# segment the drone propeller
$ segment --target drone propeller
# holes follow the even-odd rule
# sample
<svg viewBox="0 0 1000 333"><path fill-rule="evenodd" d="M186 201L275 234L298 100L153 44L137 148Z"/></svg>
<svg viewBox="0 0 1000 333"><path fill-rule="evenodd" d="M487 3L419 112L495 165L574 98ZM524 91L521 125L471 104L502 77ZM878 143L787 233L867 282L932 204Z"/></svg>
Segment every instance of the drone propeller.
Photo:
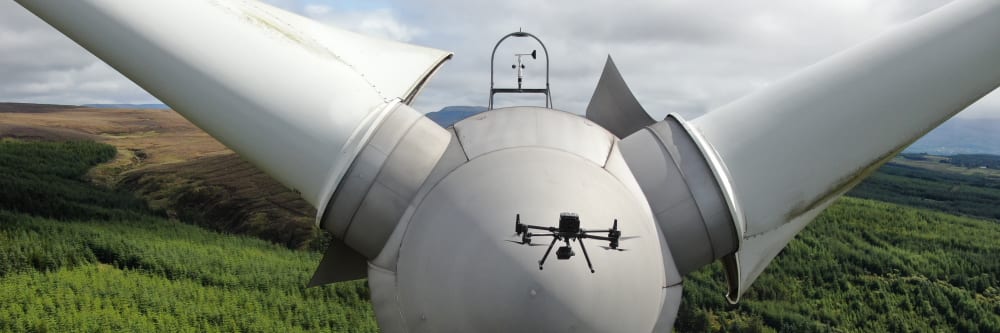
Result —
<svg viewBox="0 0 1000 333"><path fill-rule="evenodd" d="M620 239L621 233L621 232L618 228L618 220L614 219L613 225L611 229L609 230L608 234L608 238L615 239L615 240Z"/></svg>
<svg viewBox="0 0 1000 333"><path fill-rule="evenodd" d="M642 237L640 236L623 236L625 237L620 236L620 231L614 230L614 227L612 232L617 232L619 236L618 236L616 240L612 241L610 246L600 246L600 247L605 249L606 250L629 251L629 249L625 249L621 248L618 247L619 241L638 238Z"/></svg>
<svg viewBox="0 0 1000 333"><path fill-rule="evenodd" d="M527 227L523 224L520 221L520 214L516 214L515 225L515 235L519 235L518 236L527 231Z"/></svg>
<svg viewBox="0 0 1000 333"><path fill-rule="evenodd" d="M519 241L509 240L505 240L505 241L521 245L536 246L547 246L547 244L533 243L523 243Z"/></svg>

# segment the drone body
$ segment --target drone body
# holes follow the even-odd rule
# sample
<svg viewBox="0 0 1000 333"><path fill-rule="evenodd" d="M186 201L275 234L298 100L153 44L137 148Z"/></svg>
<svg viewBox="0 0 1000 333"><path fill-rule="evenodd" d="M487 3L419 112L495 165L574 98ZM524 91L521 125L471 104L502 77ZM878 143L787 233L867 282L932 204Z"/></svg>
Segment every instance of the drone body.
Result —
<svg viewBox="0 0 1000 333"><path fill-rule="evenodd" d="M317 207L317 224L335 236L310 285L367 277L378 322L386 332L529 331L552 332L668 332L680 305L682 275L721 259L734 303L792 237L834 200L908 144L1000 85L1000 1L960 0L880 38L840 54L753 95L689 121L673 113L659 122L646 115L609 59L585 118L549 108L521 107L490 110L444 129L408 106L423 85L451 53L377 39L337 30L253 1L231 0L81 1L23 0L17 1ZM543 247L532 246L532 238L559 246L556 259L543 262ZM546 86L546 106L552 105Z"/></svg>

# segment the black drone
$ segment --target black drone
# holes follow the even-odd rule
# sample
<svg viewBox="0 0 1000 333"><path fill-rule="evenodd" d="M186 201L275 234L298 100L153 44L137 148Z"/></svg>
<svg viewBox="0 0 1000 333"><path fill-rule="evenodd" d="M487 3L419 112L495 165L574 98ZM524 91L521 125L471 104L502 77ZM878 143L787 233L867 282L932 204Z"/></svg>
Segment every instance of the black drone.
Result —
<svg viewBox="0 0 1000 333"><path fill-rule="evenodd" d="M512 242L531 246L544 245L531 243L531 237L553 237L543 257L539 262L539 269L542 270L545 262L554 245L558 241L565 241L565 245L557 249L556 256L558 260L567 260L575 255L570 243L571 240L576 240L582 249L591 273L595 272L583 242L586 238L609 241L609 246L603 248L611 250L624 250L618 248L621 237L621 232L618 228L618 222L616 218L611 229L593 230L581 229L579 215L572 213L561 213L558 227L546 227L522 224L520 220L520 215L516 214L515 227L516 235L521 236L521 242ZM529 229L541 230L549 232L544 234L532 234ZM607 233L607 237L594 235L589 233Z"/></svg>

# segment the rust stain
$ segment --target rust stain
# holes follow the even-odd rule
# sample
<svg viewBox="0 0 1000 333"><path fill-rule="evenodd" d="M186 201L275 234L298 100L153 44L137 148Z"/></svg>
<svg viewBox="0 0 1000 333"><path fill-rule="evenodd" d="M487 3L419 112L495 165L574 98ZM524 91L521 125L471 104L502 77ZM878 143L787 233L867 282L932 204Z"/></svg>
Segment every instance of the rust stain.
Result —
<svg viewBox="0 0 1000 333"><path fill-rule="evenodd" d="M236 6L227 5L215 2L211 2L221 9L230 13L236 17L245 21L272 34L295 44L315 53L332 57L346 64L339 56L310 37L296 30L290 25L268 12L267 10L249 2L243 2Z"/></svg>
<svg viewBox="0 0 1000 333"><path fill-rule="evenodd" d="M283 21L278 17L273 15L265 9L263 9L250 3L245 3L246 8L241 8L237 14L253 25L271 33L297 45L311 52L320 56L330 58L348 67L366 82L382 99L386 101L390 100L377 85L353 64L345 59L339 54L324 44L319 42L310 36L295 30L293 26Z"/></svg>
<svg viewBox="0 0 1000 333"><path fill-rule="evenodd" d="M912 141L910 141L873 160L866 165L855 170L839 180L825 192L809 201L801 201L792 208L785 216L785 221L789 221L817 208L824 203L836 198L857 185L862 181L873 173L880 167L904 150Z"/></svg>
<svg viewBox="0 0 1000 333"><path fill-rule="evenodd" d="M288 40L293 42L313 51L323 51L312 45L303 38L299 34L284 28L278 22L273 22L263 17L248 12L244 12L244 17L252 23L269 31L283 37Z"/></svg>
<svg viewBox="0 0 1000 333"><path fill-rule="evenodd" d="M922 137L955 114L951 114L935 122L928 125L912 137L902 143L889 152L873 160L865 166L858 169L839 180L836 184L823 194L806 203L805 201L800 202L791 209L785 216L785 223L814 209L824 203L841 195L857 185L883 165L900 153L911 144Z"/></svg>

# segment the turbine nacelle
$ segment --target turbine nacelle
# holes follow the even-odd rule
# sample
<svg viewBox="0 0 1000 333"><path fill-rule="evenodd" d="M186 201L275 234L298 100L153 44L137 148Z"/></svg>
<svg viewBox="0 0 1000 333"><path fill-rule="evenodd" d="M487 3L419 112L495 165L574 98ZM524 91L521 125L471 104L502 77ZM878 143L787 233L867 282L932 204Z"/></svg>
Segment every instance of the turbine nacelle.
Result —
<svg viewBox="0 0 1000 333"><path fill-rule="evenodd" d="M568 113L544 108L520 107L491 110L456 123L450 130L453 139L378 256L370 262L368 277L380 325L385 330L416 331L467 331L485 328L500 331L566 331L573 327L602 331L651 331L669 328L681 293L680 276L673 267L672 258L641 191L618 150L616 137L586 119ZM621 236L614 219L631 234L644 236L625 241L631 251L594 251L593 245L611 245L609 234ZM543 261L547 254L530 242L541 237L557 260ZM580 261L564 260L581 254L587 257L595 270L584 267ZM561 128L575 135L569 136L551 133L550 128ZM573 244L552 249L556 242ZM561 214L571 208L576 215ZM603 291L613 285L615 292ZM555 223L527 222L548 220Z"/></svg>
<svg viewBox="0 0 1000 333"><path fill-rule="evenodd" d="M720 259L725 264L731 302L738 298L793 236L834 200L899 150L1000 84L1000 1L960 0L880 38L840 54L760 92L690 121L672 113L658 123L646 114L609 57L585 118L552 109L547 67L545 88L496 88L491 77L490 110L444 129L408 106L425 82L451 53L372 38L330 28L261 3L238 0L195 1L23 0L17 1L317 207L317 223L335 236L310 285L368 277L374 309L383 332L496 331L669 331L679 307L682 275ZM492 110L494 93L545 93L547 108L518 107ZM549 249L559 240L567 244L556 250L557 260L542 267L531 237L552 237ZM562 215L557 226L521 224L520 217L543 222L568 210L579 215ZM591 270L573 264L571 241L577 241ZM606 251L585 252L584 238L607 243ZM510 215L521 242L510 240ZM524 31L502 37L535 37Z"/></svg>

